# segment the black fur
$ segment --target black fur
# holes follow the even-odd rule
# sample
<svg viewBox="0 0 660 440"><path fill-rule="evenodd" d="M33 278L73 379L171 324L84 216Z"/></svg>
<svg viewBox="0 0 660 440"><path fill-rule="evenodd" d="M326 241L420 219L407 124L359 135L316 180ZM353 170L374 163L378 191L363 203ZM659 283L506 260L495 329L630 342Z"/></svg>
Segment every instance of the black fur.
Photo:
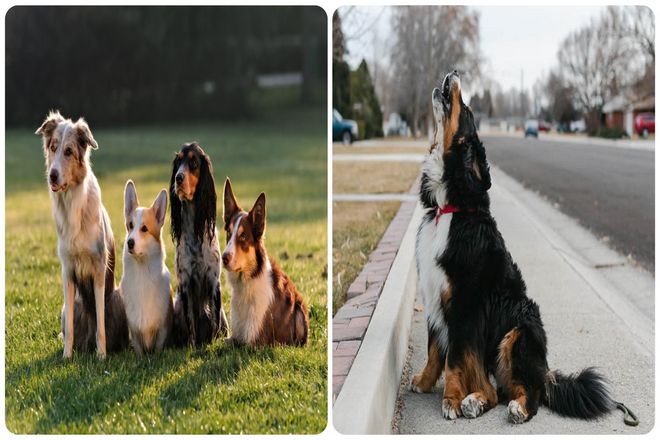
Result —
<svg viewBox="0 0 660 440"><path fill-rule="evenodd" d="M208 263L200 260L204 254L204 246L211 254L217 246L216 227L216 206L217 198L215 188L212 165L209 157L195 141L183 145L181 151L175 155L172 166L172 172L170 181L171 231L176 251L178 284L174 314L173 334L169 341L175 346L189 345L196 346L211 342L217 334L226 335L228 325L222 305L219 281L219 248L217 249L218 271L215 275L205 271ZM199 177L191 201L182 202L176 193L176 175L181 165L190 160L189 155L192 151L198 165ZM184 222L193 222L192 235L186 236L186 240L181 240L184 229ZM185 255L191 267L183 268L179 260Z"/></svg>
<svg viewBox="0 0 660 440"><path fill-rule="evenodd" d="M446 249L436 260L437 265L443 269L451 286L451 298L438 313L443 313L448 330L447 364L449 368L459 367L467 351L472 351L481 362L486 373L496 374L500 344L504 336L513 329L517 329L518 336L511 350L511 376L515 384L524 386L527 401L528 421L536 414L539 404L544 402L552 410L562 415L587 419L597 418L609 412L613 406L603 378L589 368L576 375L565 376L558 373L550 373L547 363L547 341L538 305L527 297L525 284L520 271L506 248L505 243L489 210L489 198L487 192L492 184L484 146L479 140L470 109L461 102L461 115L458 129L449 147L443 154L444 168L442 180L446 191L447 203L458 207L461 211L453 214ZM428 187L429 175L423 174L419 199L426 208L436 208L433 191ZM435 210L429 209L423 223L435 222ZM504 392L500 395L506 399L513 399Z"/></svg>
<svg viewBox="0 0 660 440"><path fill-rule="evenodd" d="M183 158L180 158L178 152L174 157L170 182L171 224L171 232L174 243L178 242L181 235L181 213L182 203L176 193L175 186L175 179L177 171L182 163L188 160L188 153L192 150L199 160L199 178L193 200L195 207L195 223L194 228L196 237L201 241L206 233L209 243L214 238L216 223L216 208L217 200L212 165L210 159L196 141L183 145L181 151Z"/></svg>

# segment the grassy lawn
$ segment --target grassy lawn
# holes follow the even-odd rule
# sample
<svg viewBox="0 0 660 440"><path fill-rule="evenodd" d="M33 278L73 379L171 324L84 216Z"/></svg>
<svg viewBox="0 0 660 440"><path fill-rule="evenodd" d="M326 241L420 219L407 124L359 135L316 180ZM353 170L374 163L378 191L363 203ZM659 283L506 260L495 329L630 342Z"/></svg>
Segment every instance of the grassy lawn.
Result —
<svg viewBox="0 0 660 440"><path fill-rule="evenodd" d="M333 207L333 314L337 311L346 300L346 293L350 285L357 276L366 262L369 255L376 246L400 206L400 202L368 202L364 203L352 202L334 202Z"/></svg>
<svg viewBox="0 0 660 440"><path fill-rule="evenodd" d="M413 183L419 174L421 165L413 162L366 162L360 161L356 162L337 161L333 163L333 194L374 194L397 193L405 193L409 191Z"/></svg>
<svg viewBox="0 0 660 440"><path fill-rule="evenodd" d="M34 127L6 132L6 210L5 383L6 425L13 433L319 433L325 428L327 417L327 224L326 107L319 106L260 116L255 122L217 123L105 129L96 129L93 121L88 121L101 148L92 153L93 166L103 193L103 202L110 215L118 251L117 284L122 273L121 254L125 233L123 226L123 190L127 178L135 181L141 205L151 204L160 189L168 186L172 156L184 141L198 140L213 161L218 197L218 230L222 227L222 190L225 176L229 175L240 204L248 210L261 190L267 193L268 224L266 244L270 254L277 257L310 305L310 344L304 348L283 347L259 349L224 347L220 340L202 350L167 350L159 355L138 359L131 351L109 356L106 361L98 361L95 355L75 353L71 363L61 360L63 342L57 338L63 297L54 223L52 218L40 139L32 133L41 121L34 121ZM166 260L175 284L174 248L169 235L169 220L165 226ZM223 302L229 315L230 292L223 275Z"/></svg>

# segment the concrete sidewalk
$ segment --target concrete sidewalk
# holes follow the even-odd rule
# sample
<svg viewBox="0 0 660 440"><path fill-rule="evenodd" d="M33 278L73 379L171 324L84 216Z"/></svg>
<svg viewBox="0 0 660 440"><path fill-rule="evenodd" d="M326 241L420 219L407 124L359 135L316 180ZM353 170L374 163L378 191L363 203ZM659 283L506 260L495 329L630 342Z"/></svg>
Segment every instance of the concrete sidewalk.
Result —
<svg viewBox="0 0 660 440"><path fill-rule="evenodd" d="M411 349L402 379L397 412L393 421L393 431L405 434L581 434L642 434L650 431L654 424L654 324L653 320L654 296L654 281L651 275L634 267L618 267L619 272L601 272L602 267L596 262L613 258L605 246L574 222L556 216L557 211L535 194L525 189L498 169L492 168L493 186L490 192L492 212L514 259L519 265L528 288L528 295L539 303L548 338L548 359L550 367L568 373L590 366L596 366L609 378L614 398L623 402L641 419L638 428L624 425L621 411L616 411L602 420L589 422L559 417L543 406L531 422L514 426L507 421L506 406L501 404L477 419L444 420L441 411L442 380L438 383L437 392L429 394L410 393L410 378L422 369L426 360L426 326L420 298L417 298L409 344Z"/></svg>

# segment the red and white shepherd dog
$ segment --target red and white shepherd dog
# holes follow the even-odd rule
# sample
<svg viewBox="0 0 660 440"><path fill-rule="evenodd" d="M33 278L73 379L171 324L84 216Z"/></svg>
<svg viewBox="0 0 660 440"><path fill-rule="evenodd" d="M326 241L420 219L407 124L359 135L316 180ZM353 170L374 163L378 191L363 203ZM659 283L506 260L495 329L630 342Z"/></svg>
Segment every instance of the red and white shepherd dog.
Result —
<svg viewBox="0 0 660 440"><path fill-rule="evenodd" d="M599 418L615 407L603 378L590 367L572 376L548 369L546 336L537 304L527 296L521 273L508 251L489 209L490 174L484 147L479 139L471 110L462 102L460 76L453 70L445 78L441 89L433 89L432 103L435 120L434 142L423 166L420 197L426 212L418 230L416 252L420 289L424 301L428 328L428 361L423 371L414 377L412 387L415 392L430 392L444 369L443 416L448 419L477 417L497 404L498 398L508 403L508 419L515 424L532 419L541 403L561 415L586 419ZM496 376L499 394L489 380L489 374Z"/></svg>
<svg viewBox="0 0 660 440"><path fill-rule="evenodd" d="M74 122L63 117L56 111L49 114L35 134L42 136L46 167L46 171L58 239L58 254L61 262L64 293L64 306L62 311L61 326L64 339L64 358L71 358L73 350L92 351L95 345L98 356L104 358L107 352L119 351L128 345L128 331L125 312L121 297L114 284L115 245L109 217L101 201L101 192L90 163L90 149L97 149L98 145L85 121L81 118Z"/></svg>
<svg viewBox="0 0 660 440"><path fill-rule="evenodd" d="M265 194L261 193L250 211L246 212L240 208L234 196L229 178L227 178L224 190L224 226L227 236L227 244L222 256L223 263L232 289L231 312L232 342L251 345L269 345L280 344L305 345L308 337L308 318L307 305L293 283L272 258L268 256L264 243L264 236L266 225L266 204Z"/></svg>

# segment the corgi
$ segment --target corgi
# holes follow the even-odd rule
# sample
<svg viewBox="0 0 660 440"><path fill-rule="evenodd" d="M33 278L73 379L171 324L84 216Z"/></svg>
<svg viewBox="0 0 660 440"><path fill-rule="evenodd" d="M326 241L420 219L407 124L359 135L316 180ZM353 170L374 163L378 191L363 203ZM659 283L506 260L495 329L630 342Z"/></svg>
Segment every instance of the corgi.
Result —
<svg viewBox="0 0 660 440"><path fill-rule="evenodd" d="M261 193L250 211L246 212L240 208L234 196L229 178L226 178L224 190L224 228L226 232L227 243L221 258L232 290L231 305L231 325L232 335L228 342L257 346L282 344L304 346L307 342L309 329L307 305L291 280L280 268L273 258L269 258L264 243L264 236L266 225L266 201L265 194Z"/></svg>
<svg viewBox="0 0 660 440"><path fill-rule="evenodd" d="M120 288L124 301L132 345L137 355L161 351L168 341L173 320L173 306L170 288L170 274L165 264L165 249L162 237L162 230L167 209L167 191L163 189L149 208L139 207L138 199L134 183L130 179L125 186L125 224L127 233L123 253L123 274L120 284Z"/></svg>

